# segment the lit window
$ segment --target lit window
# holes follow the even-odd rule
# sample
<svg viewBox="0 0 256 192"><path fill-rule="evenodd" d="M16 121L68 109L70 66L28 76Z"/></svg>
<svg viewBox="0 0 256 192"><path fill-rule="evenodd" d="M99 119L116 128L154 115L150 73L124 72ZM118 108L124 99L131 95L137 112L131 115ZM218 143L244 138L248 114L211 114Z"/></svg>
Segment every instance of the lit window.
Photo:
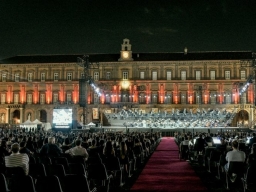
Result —
<svg viewBox="0 0 256 192"><path fill-rule="evenodd" d="M106 79L110 79L111 77L111 73L110 72L106 72Z"/></svg>
<svg viewBox="0 0 256 192"><path fill-rule="evenodd" d="M146 72L142 71L140 73L140 79L144 79L145 77L145 73Z"/></svg>
<svg viewBox="0 0 256 192"><path fill-rule="evenodd" d="M230 79L230 71L225 71L225 79L228 80Z"/></svg>
<svg viewBox="0 0 256 192"><path fill-rule="evenodd" d="M55 93L53 95L53 101L54 103L58 102L58 95L59 94Z"/></svg>
<svg viewBox="0 0 256 192"><path fill-rule="evenodd" d="M166 73L167 77L167 80L171 80L171 71L167 71L167 75Z"/></svg>
<svg viewBox="0 0 256 192"><path fill-rule="evenodd" d="M28 81L32 81L32 73L28 73Z"/></svg>
<svg viewBox="0 0 256 192"><path fill-rule="evenodd" d="M152 80L157 80L157 73L158 72L154 71L152 73Z"/></svg>
<svg viewBox="0 0 256 192"><path fill-rule="evenodd" d="M27 97L27 102L28 104L32 104L32 94L28 94Z"/></svg>
<svg viewBox="0 0 256 192"><path fill-rule="evenodd" d="M94 81L98 81L99 79L99 72L94 72Z"/></svg>
<svg viewBox="0 0 256 192"><path fill-rule="evenodd" d="M46 77L45 73L41 73L41 81L45 81L45 75Z"/></svg>
<svg viewBox="0 0 256 192"><path fill-rule="evenodd" d="M245 76L245 71L241 71L241 74L240 75L242 80L244 80L246 75Z"/></svg>
<svg viewBox="0 0 256 192"><path fill-rule="evenodd" d="M15 82L19 82L20 78L19 74L17 74L19 73L15 74Z"/></svg>
<svg viewBox="0 0 256 192"><path fill-rule="evenodd" d="M123 72L123 80L127 80L128 78L128 72Z"/></svg>
<svg viewBox="0 0 256 192"><path fill-rule="evenodd" d="M201 71L196 71L196 80L200 80L201 78Z"/></svg>
<svg viewBox="0 0 256 192"><path fill-rule="evenodd" d="M5 104L6 100L6 94L2 93L4 94L1 94L1 104Z"/></svg>
<svg viewBox="0 0 256 192"><path fill-rule="evenodd" d="M2 74L2 82L6 82L6 74Z"/></svg>
<svg viewBox="0 0 256 192"><path fill-rule="evenodd" d="M67 81L71 81L72 79L72 73L67 73Z"/></svg>
<svg viewBox="0 0 256 192"><path fill-rule="evenodd" d="M186 71L181 71L181 80L186 80Z"/></svg>
<svg viewBox="0 0 256 192"><path fill-rule="evenodd" d="M54 73L54 81L58 81L58 76L59 74L58 73Z"/></svg>
<svg viewBox="0 0 256 192"><path fill-rule="evenodd" d="M68 93L67 96L67 102L71 102L72 100L72 98L71 93Z"/></svg>
<svg viewBox="0 0 256 192"><path fill-rule="evenodd" d="M40 104L45 104L45 94L40 94Z"/></svg>
<svg viewBox="0 0 256 192"><path fill-rule="evenodd" d="M19 94L14 94L14 104L18 104L19 102Z"/></svg>
<svg viewBox="0 0 256 192"><path fill-rule="evenodd" d="M211 80L215 80L215 71L210 71L210 78Z"/></svg>

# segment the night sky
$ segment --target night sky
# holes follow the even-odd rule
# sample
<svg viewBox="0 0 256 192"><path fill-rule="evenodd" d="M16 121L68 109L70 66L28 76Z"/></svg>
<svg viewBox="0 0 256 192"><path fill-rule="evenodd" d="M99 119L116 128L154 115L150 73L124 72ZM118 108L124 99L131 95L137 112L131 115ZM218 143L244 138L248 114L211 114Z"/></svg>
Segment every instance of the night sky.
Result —
<svg viewBox="0 0 256 192"><path fill-rule="evenodd" d="M121 46L122 40L126 38L130 39L133 52L182 52L186 46L189 51L256 51L256 0L141 0L26 0L2 0L0 6L0 59L17 55L40 54L74 54L97 53L119 53Z"/></svg>

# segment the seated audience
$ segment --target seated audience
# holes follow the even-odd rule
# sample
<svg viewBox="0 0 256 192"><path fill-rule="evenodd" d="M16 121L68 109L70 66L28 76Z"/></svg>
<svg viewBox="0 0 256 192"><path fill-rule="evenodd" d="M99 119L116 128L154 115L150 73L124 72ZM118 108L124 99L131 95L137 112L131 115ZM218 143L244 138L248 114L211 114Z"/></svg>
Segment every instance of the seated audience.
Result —
<svg viewBox="0 0 256 192"><path fill-rule="evenodd" d="M65 153L67 153L73 156L82 156L87 160L89 156L86 149L85 148L81 146L82 142L79 138L78 140L75 141L75 144L76 146L72 148L65 151Z"/></svg>
<svg viewBox="0 0 256 192"><path fill-rule="evenodd" d="M23 154L19 153L20 147L21 146L17 143L13 143L11 147L12 154L10 156L6 156L5 159L5 163L6 167L21 167L23 168L26 175L28 175L29 169L29 158L27 154Z"/></svg>
<svg viewBox="0 0 256 192"><path fill-rule="evenodd" d="M62 151L55 143L55 138L53 137L49 137L48 139L48 143L47 143L44 145L42 147L40 151L40 155L43 155L51 157L55 157L60 156L60 155L62 152Z"/></svg>

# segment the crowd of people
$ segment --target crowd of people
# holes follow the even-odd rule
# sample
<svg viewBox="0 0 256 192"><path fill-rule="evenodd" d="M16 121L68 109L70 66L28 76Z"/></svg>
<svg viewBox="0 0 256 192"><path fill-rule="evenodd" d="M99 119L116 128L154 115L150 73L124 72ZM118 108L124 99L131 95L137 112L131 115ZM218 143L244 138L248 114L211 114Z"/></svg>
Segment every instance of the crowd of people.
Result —
<svg viewBox="0 0 256 192"><path fill-rule="evenodd" d="M24 171L24 175L30 175L29 165L35 161L38 163L44 163L45 157L52 159L60 157L82 157L86 166L89 166L90 159L92 159L96 157L101 159L102 163L106 160L111 161L111 158L118 158L120 163L124 170L124 174L128 176L131 154L133 157L137 153L142 154L146 157L152 153L152 146L156 146L162 135L158 132L132 132L128 133L118 132L99 132L93 133L81 131L70 131L66 132L56 131L46 131L34 129L24 129L17 129L13 130L9 129L1 129L0 132L0 173L5 174L9 167L21 167Z"/></svg>
<svg viewBox="0 0 256 192"><path fill-rule="evenodd" d="M213 134L207 133L201 133L197 132L192 134L191 132L186 133L182 133L176 132L175 135L176 141L179 146L181 159L184 159L188 161L200 163L206 167L210 172L210 166L209 164L212 159L211 154L215 154L215 162L219 163L220 167L221 167L223 172L230 173L230 169L229 169L231 162L240 162L242 166L241 172L246 175L248 167L256 167L256 132L225 132ZM233 183L237 179L237 174L231 172L230 178Z"/></svg>

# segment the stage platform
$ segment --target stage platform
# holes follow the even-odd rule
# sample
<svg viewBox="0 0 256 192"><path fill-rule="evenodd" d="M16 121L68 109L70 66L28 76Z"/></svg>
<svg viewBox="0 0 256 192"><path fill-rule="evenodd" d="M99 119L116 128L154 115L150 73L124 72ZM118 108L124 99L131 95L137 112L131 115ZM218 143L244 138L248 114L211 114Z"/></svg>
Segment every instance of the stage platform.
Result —
<svg viewBox="0 0 256 192"><path fill-rule="evenodd" d="M170 129L154 128L140 128L128 127L108 126L109 127L106 126L102 127L94 127L83 129L72 129L72 131L77 132L77 131L82 132L121 132L126 133L127 131L131 133L132 132L161 132L163 136L166 135L170 135L170 136L176 132L184 132L182 133L190 132L194 132L192 133L199 132L209 133L228 132L235 132L233 133L240 132L249 132L254 131L248 128L234 127L219 127L209 128L205 127L199 128L174 128Z"/></svg>

